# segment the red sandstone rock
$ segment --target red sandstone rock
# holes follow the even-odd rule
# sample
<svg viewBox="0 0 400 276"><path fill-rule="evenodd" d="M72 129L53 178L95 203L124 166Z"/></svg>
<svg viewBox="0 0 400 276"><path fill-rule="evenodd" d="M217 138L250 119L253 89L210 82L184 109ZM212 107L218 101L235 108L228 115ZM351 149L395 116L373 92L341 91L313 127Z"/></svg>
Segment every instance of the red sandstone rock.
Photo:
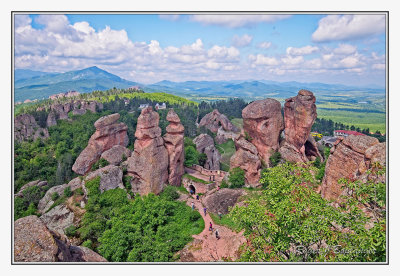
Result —
<svg viewBox="0 0 400 276"><path fill-rule="evenodd" d="M179 186L181 185L182 176L184 173L184 128L180 121L178 115L171 108L167 115L167 119L170 123L166 129L167 132L164 137L165 146L167 150L169 159L169 176L168 181L170 185Z"/></svg>
<svg viewBox="0 0 400 276"><path fill-rule="evenodd" d="M72 168L72 170L78 174L84 175L89 171L91 167L100 157L102 153L116 145L120 145L126 147L129 141L127 134L127 126L123 123L116 123L120 115L113 114L101 118L95 122L95 126L98 126L95 133L91 137L88 143L88 145L81 153L76 160Z"/></svg>
<svg viewBox="0 0 400 276"><path fill-rule="evenodd" d="M259 156L263 159L266 164L269 164L269 158L279 147L279 140L280 134L283 129L283 118L281 112L281 105L277 100L271 99L265 99L252 102L242 111L243 123L243 130L252 138L251 143L254 144L258 151Z"/></svg>
<svg viewBox="0 0 400 276"><path fill-rule="evenodd" d="M103 158L109 162L109 164L118 165L123 161L123 157L125 156L125 160L129 157L131 156L131 151L125 147L124 147L120 145L116 145L101 154L101 158Z"/></svg>
<svg viewBox="0 0 400 276"><path fill-rule="evenodd" d="M204 168L210 170L218 170L220 169L220 165L221 155L217 149L215 147L213 139L210 135L206 134L200 134L200 135L196 137L193 141L196 145L197 152L204 153L207 155L207 159Z"/></svg>
<svg viewBox="0 0 400 276"><path fill-rule="evenodd" d="M368 179L367 170L371 168L372 164L377 161L381 163L381 165L385 165L386 155L386 143L380 143L376 138L368 136L357 136L351 135L340 141L332 148L332 152L327 161L325 175L321 187L321 193L323 197L332 200L337 200L342 193L341 185L337 182L340 178L351 178L360 180L364 182Z"/></svg>
<svg viewBox="0 0 400 276"><path fill-rule="evenodd" d="M134 151L128 161L127 173L135 178L132 181L132 191L136 192L142 195L150 193L159 194L163 189L164 185L168 180L168 167L169 161L168 152L164 144L164 141L161 136L161 130L158 126L159 121L159 117L158 113L153 111L152 107L149 107L142 110L141 114L138 119L137 128L135 133L136 139L134 147Z"/></svg>
<svg viewBox="0 0 400 276"><path fill-rule="evenodd" d="M49 136L48 130L45 128L40 128L35 119L32 115L28 114L23 114L15 117L14 122L14 136L15 140L19 142L24 141L31 139L36 140L37 138L44 139L48 138Z"/></svg>
<svg viewBox="0 0 400 276"><path fill-rule="evenodd" d="M259 183L261 166L261 162L258 156L258 152L256 147L251 143L246 140L242 137L235 141L236 151L234 155L230 158L230 168L239 167L245 171L245 184L254 187L261 185Z"/></svg>

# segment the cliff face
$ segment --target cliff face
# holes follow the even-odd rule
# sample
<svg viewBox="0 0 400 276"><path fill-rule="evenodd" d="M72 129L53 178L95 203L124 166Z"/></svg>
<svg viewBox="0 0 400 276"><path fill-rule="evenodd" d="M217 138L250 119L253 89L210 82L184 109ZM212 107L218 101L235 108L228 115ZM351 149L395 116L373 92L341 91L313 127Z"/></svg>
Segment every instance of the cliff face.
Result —
<svg viewBox="0 0 400 276"><path fill-rule="evenodd" d="M99 118L94 124L96 130L89 140L88 145L81 153L76 160L72 168L72 170L78 174L83 175L87 173L91 168L94 163L99 160L102 153L110 149L116 145L120 145L126 147L129 141L127 134L127 126L123 123L118 123L116 122L121 116L117 113Z"/></svg>
<svg viewBox="0 0 400 276"><path fill-rule="evenodd" d="M149 107L142 110L141 114L138 119L136 132L135 133L136 140L134 146L134 151L128 161L128 174L133 176L132 185L132 190L142 195L150 193L159 194L168 180L168 167L169 161L168 152L164 144L164 140L161 136L161 128L158 126L159 122L159 117L158 113L153 111L152 107Z"/></svg>
<svg viewBox="0 0 400 276"><path fill-rule="evenodd" d="M205 165L204 163L204 168L210 170L218 170L220 169L220 165L221 155L217 149L215 147L213 138L210 135L206 134L201 134L192 141L196 144L196 148L198 152L206 154L207 158Z"/></svg>
<svg viewBox="0 0 400 276"><path fill-rule="evenodd" d="M271 99L265 99L252 102L242 111L243 123L243 129L251 138L251 143L257 148L259 157L267 164L269 164L269 158L273 153L273 152L278 150L279 146L279 140L280 134L284 127L283 122L283 118L281 112L281 105L277 100Z"/></svg>
<svg viewBox="0 0 400 276"><path fill-rule="evenodd" d="M43 139L45 139L49 137L48 129L39 127L35 119L32 115L28 114L21 114L23 115L16 116L14 120L14 139L19 142L25 141L30 139L35 140L38 138Z"/></svg>
<svg viewBox="0 0 400 276"><path fill-rule="evenodd" d="M170 185L176 186L180 186L181 184L182 175L184 174L184 128L180 121L179 117L172 108L168 113L166 118L169 123L166 129L166 133L163 138L164 138L165 146L167 150L169 159L169 174L168 181Z"/></svg>

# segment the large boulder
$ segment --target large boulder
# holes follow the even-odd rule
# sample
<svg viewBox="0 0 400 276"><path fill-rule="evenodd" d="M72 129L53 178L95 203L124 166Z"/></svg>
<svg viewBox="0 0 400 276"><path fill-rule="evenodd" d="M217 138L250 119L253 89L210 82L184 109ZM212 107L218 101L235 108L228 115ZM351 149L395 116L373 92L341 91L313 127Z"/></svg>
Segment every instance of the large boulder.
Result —
<svg viewBox="0 0 400 276"><path fill-rule="evenodd" d="M53 110L49 112L46 122L47 127L51 127L52 126L57 125L57 115Z"/></svg>
<svg viewBox="0 0 400 276"><path fill-rule="evenodd" d="M57 113L58 118L61 120L69 119L68 118L68 112L70 112L72 107L71 103L67 102L69 103L59 104L52 104L50 108L56 115Z"/></svg>
<svg viewBox="0 0 400 276"><path fill-rule="evenodd" d="M14 223L14 261L17 262L106 262L107 260L88 248L72 246L66 237L48 229L42 220L33 215L18 219Z"/></svg>
<svg viewBox="0 0 400 276"><path fill-rule="evenodd" d="M42 214L43 214L48 211L50 207L54 204L54 201L52 200L52 196L55 192L56 193L60 196L62 196L65 188L67 187L67 184L63 184L63 185L54 186L48 190L43 198L39 201L38 206L38 212Z"/></svg>
<svg viewBox="0 0 400 276"><path fill-rule="evenodd" d="M122 161L126 160L127 158L131 156L131 151L127 148L123 146L119 145L116 145L101 154L101 157L109 162L109 164L115 165L119 165Z"/></svg>
<svg viewBox="0 0 400 276"><path fill-rule="evenodd" d="M108 190L118 188L124 189L123 180L122 182L123 173L122 169L114 165L109 165L92 172L91 172L86 176L85 181L88 181L93 179L97 177L100 177L100 184L99 189L101 193Z"/></svg>
<svg viewBox="0 0 400 276"><path fill-rule="evenodd" d="M235 154L231 157L230 162L230 168L234 168L239 167L245 171L245 184L252 187L256 187L260 185L259 183L261 167L261 162L258 156L258 152L256 147L251 143L246 140L242 137L238 138L240 139L235 140L235 144L236 150Z"/></svg>
<svg viewBox="0 0 400 276"><path fill-rule="evenodd" d="M167 150L169 159L169 174L168 181L170 185L177 186L181 185L182 176L184 173L184 128L180 121L179 116L171 108L167 115L167 121L169 121L169 124L166 129L166 133L163 138L164 138L165 146Z"/></svg>
<svg viewBox="0 0 400 276"><path fill-rule="evenodd" d="M41 216L40 219L44 222L48 229L59 233L63 235L65 234L64 231L69 226L73 225L74 218L74 214L70 209L69 211L68 207L63 204L62 204L55 207L46 213Z"/></svg>
<svg viewBox="0 0 400 276"><path fill-rule="evenodd" d="M284 127L283 123L283 119L281 111L281 104L276 100L268 98L267 99L255 101L251 103L242 110L243 124L243 130L251 138L251 142L257 149L260 157L268 166L270 157L279 147L279 140L280 134Z"/></svg>
<svg viewBox="0 0 400 276"><path fill-rule="evenodd" d="M382 166L386 166L386 143L379 143L378 139L368 136L357 136L351 135L347 137L338 139L335 146L331 148L331 153L326 164L325 175L322 182L321 189L322 196L330 200L338 200L343 191L342 189L342 185L338 183L339 179L344 178L350 178L356 180L360 180L364 182L369 178L367 172L375 162L379 162ZM384 175L382 180L384 182Z"/></svg>
<svg viewBox="0 0 400 276"><path fill-rule="evenodd" d="M305 162L317 157L321 157L316 149L316 145L312 140L309 140L310 134L311 128L317 116L315 103L316 99L312 92L305 90L300 90L297 96L287 99L286 99L284 107L285 137L284 143L282 143L280 151L282 158L288 161L295 162ZM308 139L310 142L306 143Z"/></svg>
<svg viewBox="0 0 400 276"><path fill-rule="evenodd" d="M23 115L19 115L14 118L14 139L19 142L25 141L30 139L35 140L38 138L43 139L49 138L49 134L47 128L41 128L38 124L33 116L29 114L21 114Z"/></svg>
<svg viewBox="0 0 400 276"><path fill-rule="evenodd" d="M18 193L14 195L18 197L23 197L23 192L27 189L31 187L36 186L42 189L48 185L47 181L35 180L37 181L32 181L22 186L18 192Z"/></svg>
<svg viewBox="0 0 400 276"><path fill-rule="evenodd" d="M226 115L222 114L216 109L211 112L205 115L201 120L199 124L199 128L203 126L215 133L217 133L218 129L222 127L225 131L239 132L237 131L239 131L236 126L233 125L227 117Z"/></svg>
<svg viewBox="0 0 400 276"><path fill-rule="evenodd" d="M127 134L127 126L123 123L119 123L115 122L119 119L120 114L116 113L101 118L94 123L96 130L89 140L88 145L80 154L73 165L72 170L78 174L83 175L87 173L91 168L94 163L99 160L101 154L116 145L120 145L126 147L129 141Z"/></svg>
<svg viewBox="0 0 400 276"><path fill-rule="evenodd" d="M202 201L202 202L205 206L209 212L216 214L220 213L223 214L227 214L229 211L229 207L233 207L238 201L241 196L245 194L245 192L241 189L231 189L225 188L206 196Z"/></svg>
<svg viewBox="0 0 400 276"><path fill-rule="evenodd" d="M220 165L221 155L219 151L215 147L213 138L210 135L206 134L201 134L192 141L196 144L196 148L198 152L206 154L207 158L207 159L204 165L204 168L210 170L218 170L220 169Z"/></svg>
<svg viewBox="0 0 400 276"><path fill-rule="evenodd" d="M161 136L161 130L158 125L159 121L159 117L158 113L153 111L152 107L148 107L143 110L138 118L137 127L135 134L136 138L134 146L134 151L128 161L127 171L130 176L133 176L132 185L132 191L142 195L150 193L159 194L168 180L168 165L169 161L168 152L164 144L164 140Z"/></svg>

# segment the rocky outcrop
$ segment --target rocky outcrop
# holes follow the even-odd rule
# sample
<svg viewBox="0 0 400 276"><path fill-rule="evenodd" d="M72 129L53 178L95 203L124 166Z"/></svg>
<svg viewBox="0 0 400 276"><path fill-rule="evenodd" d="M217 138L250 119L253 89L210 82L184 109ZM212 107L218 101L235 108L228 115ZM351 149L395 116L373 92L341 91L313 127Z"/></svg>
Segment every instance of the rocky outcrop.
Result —
<svg viewBox="0 0 400 276"><path fill-rule="evenodd" d="M227 214L229 211L229 207L233 207L237 202L239 200L240 196L244 195L246 193L241 189L231 189L225 188L220 190L205 197L203 201L202 202L205 206L209 212L216 214L220 213L223 214Z"/></svg>
<svg viewBox="0 0 400 276"><path fill-rule="evenodd" d="M148 107L143 109L137 121L137 128L135 134L136 139L134 146L134 151L128 161L128 165L127 169L129 175L133 176L132 185L132 191L142 195L150 193L159 194L163 189L164 185L168 180L168 165L169 161L168 152L164 144L164 140L161 136L161 128L158 126L159 122L159 114L153 111L152 107Z"/></svg>
<svg viewBox="0 0 400 276"><path fill-rule="evenodd" d="M61 121L62 120L68 119L68 112L70 112L72 107L71 103L67 102L69 103L59 104L53 104L50 106L50 110L54 112L58 117Z"/></svg>
<svg viewBox="0 0 400 276"><path fill-rule="evenodd" d="M101 193L108 190L118 188L124 189L125 188L122 181L123 174L122 169L114 165L109 165L92 172L91 172L86 176L85 181L88 181L97 177L100 177L100 184L99 189Z"/></svg>
<svg viewBox="0 0 400 276"><path fill-rule="evenodd" d="M126 160L127 158L131 156L131 151L125 147L120 145L116 145L101 154L101 157L109 162L109 164L115 165L119 165L122 161Z"/></svg>
<svg viewBox="0 0 400 276"><path fill-rule="evenodd" d="M42 214L48 211L50 207L54 204L54 201L52 200L52 196L55 192L56 193L60 196L62 196L65 188L67 187L67 184L63 184L63 185L54 186L48 190L43 198L39 201L38 206L38 212Z"/></svg>
<svg viewBox="0 0 400 276"><path fill-rule="evenodd" d="M118 123L116 122L121 116L117 113L99 118L95 123L96 130L89 140L88 145L80 154L73 165L72 170L78 174L83 175L87 173L95 162L98 161L102 153L116 145L120 145L126 147L129 141L127 134L127 126L123 123Z"/></svg>
<svg viewBox="0 0 400 276"><path fill-rule="evenodd" d="M196 137L193 141L196 145L196 149L201 153L205 153L207 155L207 159L204 165L204 168L210 170L218 170L220 169L220 165L221 155L217 149L215 147L213 138L210 135L206 134L200 134L200 135Z"/></svg>
<svg viewBox="0 0 400 276"><path fill-rule="evenodd" d="M235 144L236 150L235 154L231 157L230 162L230 169L238 167L245 171L245 184L252 187L256 187L260 185L259 183L261 167L261 162L258 156L258 152L256 147L251 143L246 140L242 137L238 138L240 139L235 140Z"/></svg>
<svg viewBox="0 0 400 276"><path fill-rule="evenodd" d="M199 124L199 128L203 126L215 133L217 133L218 129L221 127L226 131L238 132L239 131L236 126L233 125L227 117L226 115L222 114L216 109L211 112L205 115L201 120Z"/></svg>
<svg viewBox="0 0 400 276"><path fill-rule="evenodd" d="M282 143L280 151L282 158L288 161L295 162L308 162L313 155L309 154L317 154L318 151L314 152L316 147L312 142L306 143L309 138L311 128L317 116L315 101L315 97L312 92L305 90L300 90L297 96L287 99L286 99L284 107L285 137L285 141ZM306 149L306 146L310 146L314 149ZM307 156L306 151L309 155Z"/></svg>
<svg viewBox="0 0 400 276"><path fill-rule="evenodd" d="M88 248L72 246L66 237L59 234L48 229L41 219L33 215L18 219L14 223L14 261L17 262L106 262L107 260Z"/></svg>
<svg viewBox="0 0 400 276"><path fill-rule="evenodd" d="M166 133L163 138L164 138L165 146L167 150L168 154L169 162L169 174L168 181L170 185L177 186L181 185L182 176L184 173L184 128L180 121L179 117L172 108L168 113L166 118L169 124L166 128Z"/></svg>
<svg viewBox="0 0 400 276"><path fill-rule="evenodd" d="M251 103L242 111L243 123L243 129L251 138L251 143L257 148L260 158L264 160L265 164L269 164L269 158L273 153L273 152L278 150L279 146L279 140L280 134L284 127L283 122L283 118L281 112L281 104L276 100L267 98L267 99L255 101Z"/></svg>
<svg viewBox="0 0 400 276"><path fill-rule="evenodd" d="M365 182L369 177L367 170L371 168L373 163L378 162L382 165L386 165L386 143L379 143L378 139L368 136L357 136L351 135L343 139L344 138L340 138L336 141L335 146L331 148L331 153L326 164L325 175L322 182L321 189L321 193L324 198L331 200L337 200L342 193L342 187L337 181L342 178L349 178ZM384 181L384 175L382 180Z"/></svg>
<svg viewBox="0 0 400 276"><path fill-rule="evenodd" d="M30 139L35 140L39 138L41 139L45 139L49 137L49 134L47 129L45 128L41 128L38 124L33 116L29 114L21 114L23 115L19 115L14 118L14 139L19 142L26 141Z"/></svg>
<svg viewBox="0 0 400 276"><path fill-rule="evenodd" d="M36 186L42 189L48 185L47 181L35 180L37 181L32 181L22 186L18 192L18 193L14 195L18 197L23 197L23 192L27 189L31 187Z"/></svg>
<svg viewBox="0 0 400 276"><path fill-rule="evenodd" d="M72 225L73 225L74 215L74 213L70 210L63 204L62 204L53 208L48 212L42 215L40 218L46 226L49 229L53 231L57 232L62 235L65 235L64 230L68 227Z"/></svg>
<svg viewBox="0 0 400 276"><path fill-rule="evenodd" d="M52 126L57 125L57 116L55 112L54 111L50 111L48 115L46 123L47 127L51 127Z"/></svg>

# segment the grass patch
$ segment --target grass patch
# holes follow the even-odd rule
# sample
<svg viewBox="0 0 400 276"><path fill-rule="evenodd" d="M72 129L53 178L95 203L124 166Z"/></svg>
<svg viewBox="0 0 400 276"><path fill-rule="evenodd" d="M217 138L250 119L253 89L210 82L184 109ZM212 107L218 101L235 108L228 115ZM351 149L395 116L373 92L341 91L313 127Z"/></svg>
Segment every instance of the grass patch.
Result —
<svg viewBox="0 0 400 276"><path fill-rule="evenodd" d="M216 146L216 147L221 154L221 161L220 159L221 166L221 170L225 171L229 171L230 167L230 160L236 150L235 145L233 140L229 139L227 142L217 145Z"/></svg>
<svg viewBox="0 0 400 276"><path fill-rule="evenodd" d="M199 183L208 184L212 183L214 182L205 181L201 179L200 179L188 174L185 174L181 177L186 178L187 178L191 180Z"/></svg>
<svg viewBox="0 0 400 276"><path fill-rule="evenodd" d="M235 118L231 120L232 124L236 126L237 128L242 129L243 127L243 119L241 118Z"/></svg>
<svg viewBox="0 0 400 276"><path fill-rule="evenodd" d="M221 220L218 215L213 213L209 213L211 217L215 224L221 225L226 227L230 229L235 232L240 232L241 230L241 228L227 215L229 214L223 215L222 214Z"/></svg>

